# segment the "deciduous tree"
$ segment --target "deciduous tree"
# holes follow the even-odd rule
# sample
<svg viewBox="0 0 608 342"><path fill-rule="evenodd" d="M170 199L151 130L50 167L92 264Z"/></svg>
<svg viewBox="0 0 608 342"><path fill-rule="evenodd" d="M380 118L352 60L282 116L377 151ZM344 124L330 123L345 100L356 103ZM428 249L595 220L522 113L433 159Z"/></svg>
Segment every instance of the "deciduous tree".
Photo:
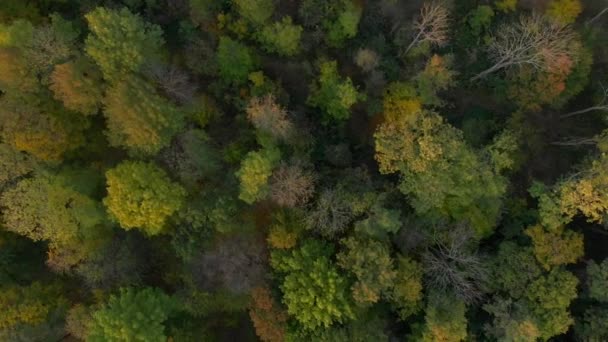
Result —
<svg viewBox="0 0 608 342"><path fill-rule="evenodd" d="M125 161L106 172L107 194L103 201L110 215L126 230L138 228L150 236L162 233L166 226L168 218L178 210L183 204L186 192L180 185L171 181L165 172L154 164L137 161Z"/></svg>

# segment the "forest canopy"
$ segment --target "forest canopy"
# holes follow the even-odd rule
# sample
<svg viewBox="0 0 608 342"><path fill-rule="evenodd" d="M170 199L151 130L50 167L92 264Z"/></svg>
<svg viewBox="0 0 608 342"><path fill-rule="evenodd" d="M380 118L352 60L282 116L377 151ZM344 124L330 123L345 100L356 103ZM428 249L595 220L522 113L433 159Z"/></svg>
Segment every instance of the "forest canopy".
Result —
<svg viewBox="0 0 608 342"><path fill-rule="evenodd" d="M200 341L333 342L608 341L608 1L599 0L0 0L0 341L196 342Z"/></svg>

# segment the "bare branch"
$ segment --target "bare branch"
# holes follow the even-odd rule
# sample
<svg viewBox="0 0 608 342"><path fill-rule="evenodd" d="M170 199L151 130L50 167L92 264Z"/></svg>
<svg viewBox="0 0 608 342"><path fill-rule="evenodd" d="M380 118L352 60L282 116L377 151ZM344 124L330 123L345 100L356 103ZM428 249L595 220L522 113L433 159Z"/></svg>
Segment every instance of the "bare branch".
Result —
<svg viewBox="0 0 608 342"><path fill-rule="evenodd" d="M560 118L562 119L594 111L603 110L608 111L608 88L607 88L602 85L599 85L602 87L603 93L603 97L601 101L597 104L593 106L579 110L574 111L561 115Z"/></svg>
<svg viewBox="0 0 608 342"><path fill-rule="evenodd" d="M517 23L503 26L497 31L488 47L488 53L490 58L494 63L491 67L474 76L470 81L475 81L499 70L516 66L529 65L541 70L553 70L565 57L573 61L577 52L572 45L576 35L569 26L564 26L537 15L531 16L522 16Z"/></svg>
<svg viewBox="0 0 608 342"><path fill-rule="evenodd" d="M608 7L605 8L592 18L585 22L585 25L589 26L590 25L591 25L604 14L607 12L608 12Z"/></svg>
<svg viewBox="0 0 608 342"><path fill-rule="evenodd" d="M406 55L413 47L426 42L436 46L442 46L447 42L449 33L448 29L449 19L449 13L448 9L438 2L431 2L429 3L424 3L417 18L413 24L414 36L411 42L401 55Z"/></svg>

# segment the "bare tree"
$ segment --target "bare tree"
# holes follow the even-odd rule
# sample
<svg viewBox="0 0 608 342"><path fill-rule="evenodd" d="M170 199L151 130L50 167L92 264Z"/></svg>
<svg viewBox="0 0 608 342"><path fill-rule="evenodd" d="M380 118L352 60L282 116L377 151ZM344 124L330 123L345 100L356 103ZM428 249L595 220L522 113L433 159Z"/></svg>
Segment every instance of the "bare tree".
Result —
<svg viewBox="0 0 608 342"><path fill-rule="evenodd" d="M571 117L590 112L595 111L608 111L608 88L607 88L600 84L603 92L601 101L600 101L595 105L582 109L574 111L564 114L560 115L561 120L562 119Z"/></svg>
<svg viewBox="0 0 608 342"><path fill-rule="evenodd" d="M271 135L276 138L286 140L292 135L293 126L287 117L287 113L281 106L277 104L273 95L268 95L261 98L255 97L251 99L246 110L248 118L256 128Z"/></svg>
<svg viewBox="0 0 608 342"><path fill-rule="evenodd" d="M334 238L346 229L351 222L354 216L351 209L345 200L343 194L340 190L332 189L327 189L322 192L318 199L316 204L308 213L306 219L308 228L315 231L328 238Z"/></svg>
<svg viewBox="0 0 608 342"><path fill-rule="evenodd" d="M575 38L575 32L568 26L561 25L536 14L529 16L521 16L517 23L510 25L503 25L492 38L488 48L489 55L494 64L489 68L471 78L471 82L477 80L497 71L515 66L529 65L541 70L550 70L558 65L559 61L563 61L564 57L574 60L578 49L573 48L573 42Z"/></svg>
<svg viewBox="0 0 608 342"><path fill-rule="evenodd" d="M424 268L428 280L431 286L446 291L453 291L459 298L468 303L475 302L480 299L484 292L482 287L483 281L487 276L487 271L485 265L479 256L474 251L473 245L474 237L474 233L471 228L465 225L459 225L455 227L448 227L449 231L436 233L431 237L434 243L423 255Z"/></svg>
<svg viewBox="0 0 608 342"><path fill-rule="evenodd" d="M307 203L314 193L314 184L315 180L313 174L303 169L300 163L290 164L282 163L273 173L270 182L270 198L279 205L285 207L293 207Z"/></svg>
<svg viewBox="0 0 608 342"><path fill-rule="evenodd" d="M423 43L428 43L432 45L440 46L446 43L448 39L449 10L440 2L436 2L432 2L424 3L417 18L413 24L413 29L414 35L412 40L401 55L405 55L414 47Z"/></svg>
<svg viewBox="0 0 608 342"><path fill-rule="evenodd" d="M178 102L183 104L191 102L197 90L197 86L191 82L187 73L173 65L165 65L157 63L153 63L145 66L144 71L145 75L153 82L154 82L161 91L170 98Z"/></svg>

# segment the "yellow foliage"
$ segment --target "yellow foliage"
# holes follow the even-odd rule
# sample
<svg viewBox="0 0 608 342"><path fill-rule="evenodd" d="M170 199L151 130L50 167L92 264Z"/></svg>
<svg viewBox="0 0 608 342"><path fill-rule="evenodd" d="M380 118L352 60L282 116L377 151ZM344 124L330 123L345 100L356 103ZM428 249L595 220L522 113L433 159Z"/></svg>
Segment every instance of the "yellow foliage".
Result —
<svg viewBox="0 0 608 342"><path fill-rule="evenodd" d="M580 0L553 0L549 5L545 15L547 15L556 21L562 24L569 24L574 23L579 14L582 12L582 6Z"/></svg>

